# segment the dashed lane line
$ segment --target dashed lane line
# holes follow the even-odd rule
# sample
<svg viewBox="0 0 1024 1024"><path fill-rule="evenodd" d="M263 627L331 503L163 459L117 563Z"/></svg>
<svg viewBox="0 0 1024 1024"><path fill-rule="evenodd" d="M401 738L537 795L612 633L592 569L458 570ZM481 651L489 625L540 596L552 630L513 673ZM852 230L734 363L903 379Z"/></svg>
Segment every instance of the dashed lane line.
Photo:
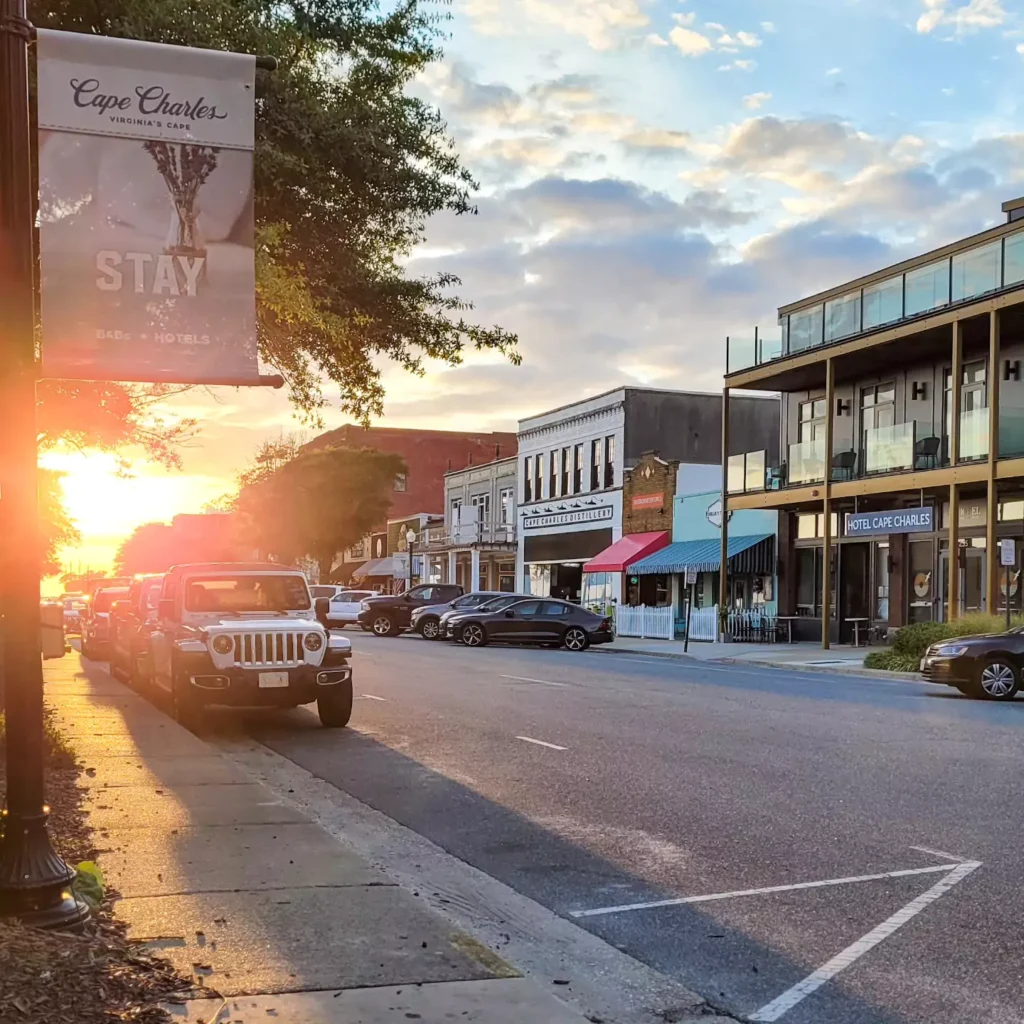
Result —
<svg viewBox="0 0 1024 1024"><path fill-rule="evenodd" d="M364 699L368 699L380 702L387 702L385 698L378 696L370 694L361 694L360 697Z"/></svg>
<svg viewBox="0 0 1024 1024"><path fill-rule="evenodd" d="M527 677L522 677L510 675L500 675L500 678L515 681L535 683L561 688L567 688L569 684L547 680Z"/></svg>
<svg viewBox="0 0 1024 1024"><path fill-rule="evenodd" d="M565 751L567 748L563 746L556 745L548 742L525 736L516 736L517 739L528 743L558 751Z"/></svg>

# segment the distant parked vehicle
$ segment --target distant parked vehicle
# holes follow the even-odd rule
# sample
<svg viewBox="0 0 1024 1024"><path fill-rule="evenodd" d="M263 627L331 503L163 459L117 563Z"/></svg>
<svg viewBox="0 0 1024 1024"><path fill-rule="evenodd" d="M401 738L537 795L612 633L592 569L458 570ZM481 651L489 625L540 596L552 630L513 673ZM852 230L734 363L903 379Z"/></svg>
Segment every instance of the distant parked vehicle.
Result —
<svg viewBox="0 0 1024 1024"><path fill-rule="evenodd" d="M411 615L410 622L411 630L430 640L444 640L446 635L442 632L441 619L444 613L450 610L457 611L467 611L479 607L499 597L507 596L503 591L479 591L463 595L443 603L426 605L415 609Z"/></svg>
<svg viewBox="0 0 1024 1024"><path fill-rule="evenodd" d="M110 611L114 602L128 596L128 587L104 587L97 590L89 604L83 621L81 633L81 650L83 655L90 660L105 660L109 652L110 635Z"/></svg>
<svg viewBox="0 0 1024 1024"><path fill-rule="evenodd" d="M512 594L504 593L499 596L493 596L476 608L452 608L442 614L440 621L440 628L443 638L447 640L455 639L458 632L459 624L470 619L478 612L503 610L520 601L528 599L532 596L528 594Z"/></svg>
<svg viewBox="0 0 1024 1024"><path fill-rule="evenodd" d="M149 636L157 621L156 615L163 575L138 577L131 585L125 598L115 602L111 608L109 658L112 675L141 690L149 689L152 672Z"/></svg>
<svg viewBox="0 0 1024 1024"><path fill-rule="evenodd" d="M564 601L532 598L515 602L502 609L482 609L458 619L455 638L467 647L478 647L493 642L563 646L572 651L585 651L590 645L610 642L614 638L610 619Z"/></svg>
<svg viewBox="0 0 1024 1024"><path fill-rule="evenodd" d="M310 594L314 600L325 598L332 600L337 595L345 589L342 585L332 584L311 584L309 587Z"/></svg>
<svg viewBox="0 0 1024 1024"><path fill-rule="evenodd" d="M365 590L346 590L342 589L330 598L327 620L331 626L341 626L358 623L362 600L376 596L375 591Z"/></svg>
<svg viewBox="0 0 1024 1024"><path fill-rule="evenodd" d="M464 591L461 586L450 584L426 584L415 587L401 594L376 596L364 599L361 603L358 621L363 628L381 637L393 637L410 628L412 611L420 607L448 602L462 595Z"/></svg>
<svg viewBox="0 0 1024 1024"><path fill-rule="evenodd" d="M65 633L80 633L82 616L88 605L88 597L84 594L66 594L61 597Z"/></svg>

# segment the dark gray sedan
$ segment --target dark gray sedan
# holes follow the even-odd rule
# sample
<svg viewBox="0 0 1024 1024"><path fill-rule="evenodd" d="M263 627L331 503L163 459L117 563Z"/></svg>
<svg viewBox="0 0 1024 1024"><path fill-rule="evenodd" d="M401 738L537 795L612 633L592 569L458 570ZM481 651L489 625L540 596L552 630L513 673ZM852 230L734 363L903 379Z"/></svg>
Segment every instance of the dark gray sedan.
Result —
<svg viewBox="0 0 1024 1024"><path fill-rule="evenodd" d="M413 611L410 624L413 632L417 632L427 640L440 640L446 638L441 625L442 616L449 611L468 611L481 606L494 599L503 596L503 592L479 591L463 595L445 603L424 606Z"/></svg>

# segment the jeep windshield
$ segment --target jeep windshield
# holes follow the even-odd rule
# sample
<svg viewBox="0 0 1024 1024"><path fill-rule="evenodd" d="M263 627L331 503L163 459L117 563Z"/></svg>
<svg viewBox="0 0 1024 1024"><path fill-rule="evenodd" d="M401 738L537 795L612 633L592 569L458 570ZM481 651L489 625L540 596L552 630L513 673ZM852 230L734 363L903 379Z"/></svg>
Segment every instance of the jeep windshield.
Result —
<svg viewBox="0 0 1024 1024"><path fill-rule="evenodd" d="M311 602L305 579L302 575L252 575L206 577L189 580L186 586L185 609L191 612L220 612L235 613L258 612L283 612L309 609Z"/></svg>

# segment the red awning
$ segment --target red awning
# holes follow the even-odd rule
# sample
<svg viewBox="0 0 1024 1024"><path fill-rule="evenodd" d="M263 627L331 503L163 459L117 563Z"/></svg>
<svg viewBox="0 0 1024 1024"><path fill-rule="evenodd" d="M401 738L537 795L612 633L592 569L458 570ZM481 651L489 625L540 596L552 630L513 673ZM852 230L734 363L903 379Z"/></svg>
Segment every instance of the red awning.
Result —
<svg viewBox="0 0 1024 1024"><path fill-rule="evenodd" d="M655 552L666 546L669 541L669 531L626 535L583 565L583 572L623 572L630 564Z"/></svg>

